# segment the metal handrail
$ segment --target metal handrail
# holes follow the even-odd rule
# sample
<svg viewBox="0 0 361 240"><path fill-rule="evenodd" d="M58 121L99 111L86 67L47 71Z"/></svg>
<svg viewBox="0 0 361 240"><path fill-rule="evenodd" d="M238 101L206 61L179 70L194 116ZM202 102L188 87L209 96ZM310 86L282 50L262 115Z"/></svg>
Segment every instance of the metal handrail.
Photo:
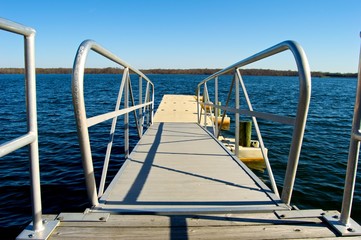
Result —
<svg viewBox="0 0 361 240"><path fill-rule="evenodd" d="M281 199L285 204L290 204L298 164L303 138L308 111L311 93L311 77L309 65L305 54L301 46L297 43L293 41L285 41L238 62L226 68L219 71L208 77L198 84L197 88L198 116L198 122L200 119L202 108L198 106L201 104L200 100L200 95L201 85L206 86L206 83L214 79L216 84L215 89L218 89L218 77L225 74L233 73L234 76L232 81L231 88L229 92L226 106L218 105L217 99L214 104L207 102L202 103L206 106L210 106L217 111L222 108L224 116L226 111L235 113L235 145L238 146L239 142L238 136L239 132L239 114L243 114L252 117L260 143L263 156L265 160L272 188L275 194L279 194L277 188L269 161L266 155L261 135L258 126L256 118L262 118L294 126L284 183ZM254 112L249 99L239 69L244 66L279 53L289 49L294 57L298 69L299 77L299 97L296 115L294 118L261 112ZM241 83L248 107L248 110L239 108L239 85ZM228 107L228 103L233 86L235 84L235 108ZM238 155L238 150L237 146L235 154ZM218 93L215 93L216 98L218 98ZM220 130L216 132L217 137ZM204 112L206 118L206 109Z"/></svg>
<svg viewBox="0 0 361 240"><path fill-rule="evenodd" d="M345 225L349 224L351 212L357 172L359 154L361 137L361 101L361 47L360 49L359 61L358 72L358 80L356 94L352 127L350 142L348 160L347 168L346 173L344 191L341 212L340 218L340 222ZM360 36L361 38L361 31Z"/></svg>
<svg viewBox="0 0 361 240"><path fill-rule="evenodd" d="M132 67L127 63L92 40L86 40L80 44L75 59L73 67L72 86L73 103L77 126L78 136L82 158L88 196L91 203L94 206L98 205L98 198L102 196L104 189L105 182L111 150L113 142L113 138L118 116L124 115L124 144L125 158L129 153L129 113L134 112L139 137L142 136L145 115L149 116L147 125L152 124L154 108L154 85L142 72ZM123 75L117 100L116 106L114 111L89 118L87 118L84 97L84 71L86 59L90 49L124 68ZM108 143L98 194L95 181L94 170L88 130L89 127L113 118L110 134L110 139ZM139 103L135 106L133 93L130 78L130 71L139 76ZM143 102L142 83L143 79L147 82L145 96ZM124 94L124 108L119 110L120 104ZM129 106L129 95L130 95L133 106ZM141 119L136 115L137 109Z"/></svg>
<svg viewBox="0 0 361 240"><path fill-rule="evenodd" d="M36 102L36 87L35 64L35 30L31 28L5 19L0 18L0 29L24 36L25 74L26 107L27 117L27 134L7 142L0 146L0 158L18 149L29 145L30 170L31 186L32 214L33 223L32 228L34 232L40 232L45 228L42 219L42 209L40 185L39 155L38 146L38 134Z"/></svg>

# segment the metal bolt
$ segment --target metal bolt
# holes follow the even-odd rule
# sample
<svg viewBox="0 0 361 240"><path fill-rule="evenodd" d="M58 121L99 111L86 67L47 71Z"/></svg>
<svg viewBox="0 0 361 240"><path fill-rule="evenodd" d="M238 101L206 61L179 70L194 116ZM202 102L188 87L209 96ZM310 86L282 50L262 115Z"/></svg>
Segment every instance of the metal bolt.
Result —
<svg viewBox="0 0 361 240"><path fill-rule="evenodd" d="M283 218L286 216L283 214L278 217Z"/></svg>
<svg viewBox="0 0 361 240"><path fill-rule="evenodd" d="M347 228L347 231L351 232L355 232L355 229L354 229L350 227L351 228Z"/></svg>
<svg viewBox="0 0 361 240"><path fill-rule="evenodd" d="M29 238L33 238L34 234L29 234L28 236Z"/></svg>
<svg viewBox="0 0 361 240"><path fill-rule="evenodd" d="M104 221L105 219L105 217L100 217L99 219L100 221Z"/></svg>
<svg viewBox="0 0 361 240"><path fill-rule="evenodd" d="M339 218L338 215L334 215L333 217L334 219L338 219Z"/></svg>
<svg viewBox="0 0 361 240"><path fill-rule="evenodd" d="M41 221L44 223L42 224L47 224L49 222L46 220Z"/></svg>

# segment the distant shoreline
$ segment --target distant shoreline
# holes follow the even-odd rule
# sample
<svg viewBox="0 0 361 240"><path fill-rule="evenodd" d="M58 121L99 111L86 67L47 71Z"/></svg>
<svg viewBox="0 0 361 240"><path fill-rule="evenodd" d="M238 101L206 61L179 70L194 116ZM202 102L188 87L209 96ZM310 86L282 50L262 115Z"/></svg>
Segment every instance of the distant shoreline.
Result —
<svg viewBox="0 0 361 240"><path fill-rule="evenodd" d="M197 69L147 69L139 70L146 74L183 74L206 75L210 75L222 69L218 69L199 68ZM298 75L297 71L285 70L258 69L257 69L242 69L241 72L243 75L262 76L296 76ZM357 73L338 73L322 72L316 71L311 73L312 77L336 77L353 78L357 78ZM122 73L122 69L116 68L86 68L84 73L91 74L117 74ZM37 74L71 74L73 69L69 68L37 68L36 71ZM22 68L0 68L0 74L24 74L24 69Z"/></svg>

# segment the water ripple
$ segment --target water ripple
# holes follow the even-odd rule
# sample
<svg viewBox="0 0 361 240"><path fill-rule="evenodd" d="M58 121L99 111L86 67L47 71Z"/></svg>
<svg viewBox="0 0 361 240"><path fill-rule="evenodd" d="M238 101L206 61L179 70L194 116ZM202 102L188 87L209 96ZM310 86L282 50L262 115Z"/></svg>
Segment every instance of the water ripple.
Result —
<svg viewBox="0 0 361 240"><path fill-rule="evenodd" d="M292 202L300 207L331 209L340 210L351 126L356 83L356 79L314 78L312 85L312 97L309 114ZM82 211L89 205L87 201L72 104L70 75L37 75L40 161L44 213L55 213L63 211ZM28 164L27 149L22 149L1 159L0 170L0 201L0 225L8 229L8 232L18 232L30 221ZM294 77L246 77L244 79L255 110L292 116L297 106L298 90L298 79ZM0 75L0 87L8 92L0 92L0 143L25 133L26 127L24 108L23 75ZM277 183L282 187L288 154L289 142L292 136L292 128L267 121L258 120L266 146L269 150L269 156ZM86 106L89 110L88 116L94 115L114 110L115 102L119 88L119 76L111 75L87 75L85 79ZM156 94L155 107L159 105L162 94L195 94L196 84L206 76L199 75L149 75L156 85ZM90 134L96 175L99 179L109 134L110 121L90 128ZM110 166L108 182L124 161L124 155L122 127L122 119L119 119ZM352 216L361 223L361 184L358 180L357 182ZM230 76L220 77L220 99L224 104L230 84ZM138 140L134 125L131 125L130 142L131 148L135 146ZM257 175L267 183L266 173L256 172ZM209 90L212 96L214 87L209 84ZM137 90L137 81L133 79L133 87ZM246 103L241 99L241 107ZM224 134L231 134L230 130ZM234 121L230 126L234 127Z"/></svg>

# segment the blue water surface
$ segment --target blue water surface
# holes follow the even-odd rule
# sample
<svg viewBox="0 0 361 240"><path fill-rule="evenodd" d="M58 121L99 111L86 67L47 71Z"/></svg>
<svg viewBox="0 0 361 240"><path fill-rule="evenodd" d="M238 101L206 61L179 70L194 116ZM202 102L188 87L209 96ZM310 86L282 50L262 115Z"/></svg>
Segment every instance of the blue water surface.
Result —
<svg viewBox="0 0 361 240"><path fill-rule="evenodd" d="M342 197L356 87L356 79L344 78L312 78L312 96L308 119L292 201L298 208L321 208L327 210L341 210ZM72 103L71 88L71 75L37 75L37 94L40 156L43 209L44 214L75 211L82 211L89 206L86 194ZM0 159L0 231L5 235L14 237L31 221L30 194L27 151L26 147ZM298 99L298 77L289 77L245 76L244 78L254 110L280 114L294 117ZM0 144L26 133L26 119L23 75L0 75ZM89 117L114 109L121 79L120 75L85 75L85 101ZM261 132L266 145L274 174L280 190L282 190L290 140L292 136L292 128L275 123L259 120ZM155 85L155 108L159 105L163 94L195 94L197 84L207 76L200 75L148 75ZM96 177L100 175L111 123L109 122L92 127L90 132ZM122 123L120 118L115 139L108 180L115 174L124 161ZM361 182L357 181L352 217L361 223ZM230 85L231 77L226 76L219 79L219 97L224 105ZM134 124L131 124L130 144L133 148L138 140ZM266 171L255 173L268 184ZM137 78L132 76L133 88L137 90ZM211 97L214 87L211 83L208 87ZM231 130L223 133L232 136L233 121ZM246 106L243 99L241 105Z"/></svg>

